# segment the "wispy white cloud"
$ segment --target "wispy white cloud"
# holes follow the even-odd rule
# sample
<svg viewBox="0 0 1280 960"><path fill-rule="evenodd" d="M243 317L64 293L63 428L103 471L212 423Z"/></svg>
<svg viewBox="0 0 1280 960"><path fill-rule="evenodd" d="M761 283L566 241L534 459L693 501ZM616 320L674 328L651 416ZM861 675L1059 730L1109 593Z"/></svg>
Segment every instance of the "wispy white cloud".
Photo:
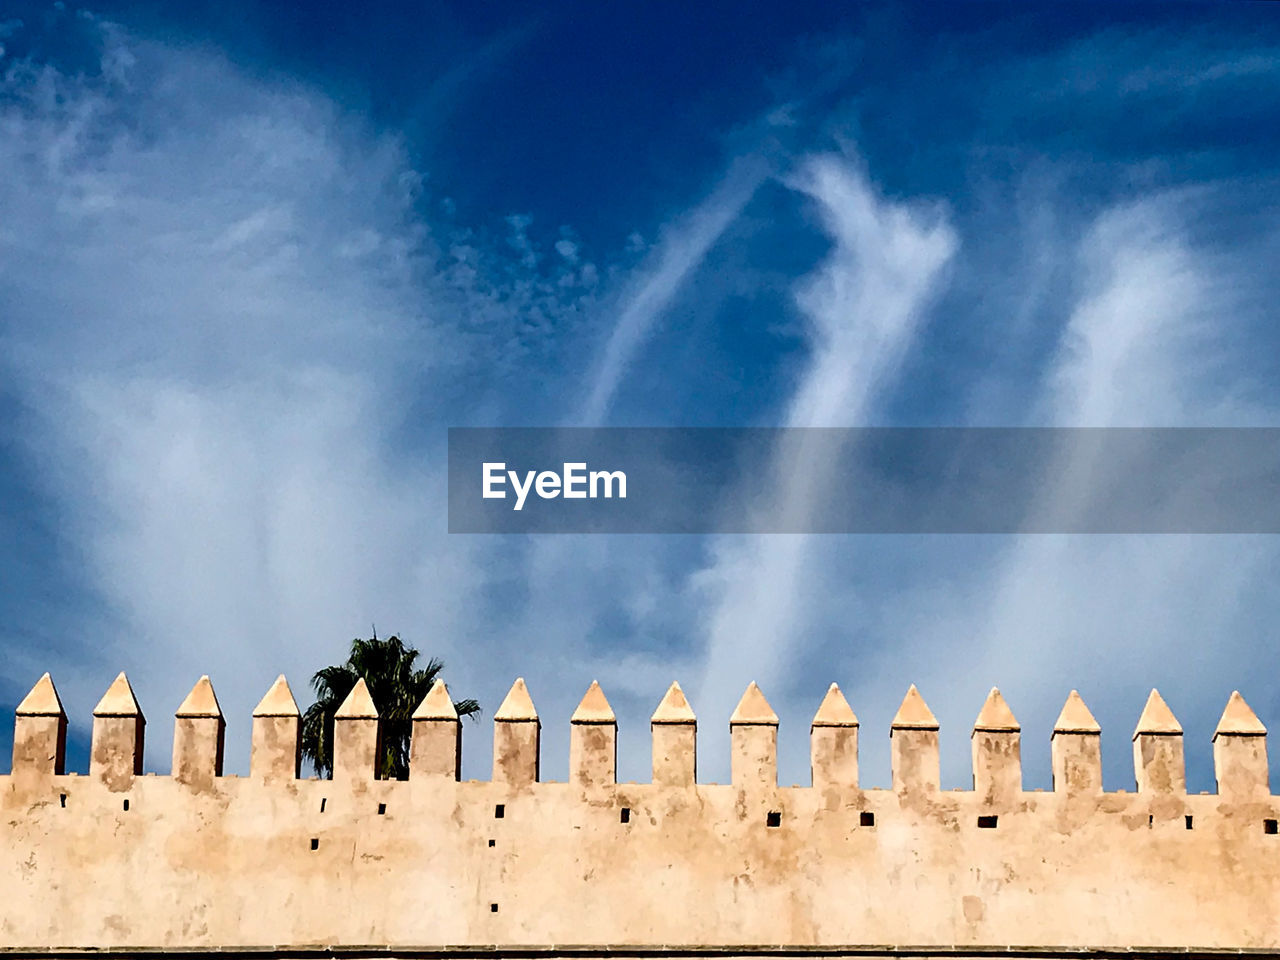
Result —
<svg viewBox="0 0 1280 960"><path fill-rule="evenodd" d="M162 717L201 672L218 682L233 739L246 736L249 708L276 672L289 671L301 700L315 663L339 653L343 635L409 623L430 634L432 652L457 661L455 617L463 618L472 585L468 545L443 539L440 467L396 435L406 415L468 347L428 301L438 246L416 211L422 182L395 138L376 135L312 89L250 76L211 51L172 49L99 24L107 71L99 78L64 74L49 66L14 64L5 75L6 102L0 110L0 206L8 212L0 249L5 374L33 415L27 447L37 452L41 482L56 499L61 524L81 550L93 597L65 600L102 618L80 623L85 641L62 664L29 649L30 670L54 669L78 724L116 668L127 668L148 711ZM152 725L151 761L162 765L169 732L163 721ZM230 764L243 763L245 750L229 749Z"/></svg>
<svg viewBox="0 0 1280 960"><path fill-rule="evenodd" d="M583 425L598 425L605 420L628 367L677 292L772 171L770 162L762 155L749 154L735 160L717 188L695 208L670 225L616 302L617 316L590 377L586 395L574 422Z"/></svg>
<svg viewBox="0 0 1280 960"><path fill-rule="evenodd" d="M898 640L880 651L854 696L885 718L908 681L918 682L945 726L944 773L953 785L968 784L968 758L960 748L987 687L999 683L1025 727L1024 761L1029 784L1048 785L1048 732L1069 689L1079 687L1104 724L1109 783L1132 788L1128 738L1149 687L1159 685L1188 729L1188 749L1196 788L1209 788L1208 737L1229 691L1251 682L1250 651L1265 643L1255 619L1257 608L1273 609L1280 596L1269 579L1279 551L1267 536L1037 536L957 541L935 584L924 579L873 604L891 611L880 627ZM1243 290L1260 282L1247 249L1234 259L1193 245L1188 228L1212 196L1152 196L1104 211L1074 249L1060 252L1071 265L1076 295L1051 362L1041 370L1041 402L1024 415L1006 410L1004 422L1098 427L1129 426L1235 425L1274 421L1274 412L1239 403L1228 357L1248 348L1251 318L1236 311ZM1134 465L1097 460L1087 439L1061 454L1034 509L1068 519ZM882 782L888 773L883 757L872 755L867 770ZM1264 709L1267 691L1255 686L1252 698Z"/></svg>
<svg viewBox="0 0 1280 960"><path fill-rule="evenodd" d="M835 155L808 159L793 180L794 187L817 203L834 247L828 259L798 290L797 301L807 320L809 358L790 399L783 424L788 427L851 426L869 422L884 388L890 384L926 315L926 309L958 242L941 209L893 202L878 195L860 165ZM712 716L728 715L737 696L751 679L783 687L809 624L804 613L813 606L811 583L812 538L801 535L727 537L713 546L711 565L697 573L694 581L705 600L706 661L696 703ZM776 451L767 494L753 507L784 527L802 528L839 486L829 442L800 433L784 440ZM712 746L723 743L723 736L711 736Z"/></svg>
<svg viewBox="0 0 1280 960"><path fill-rule="evenodd" d="M615 671L616 654L592 648L601 605L564 606L549 592L528 598L529 584L569 577L592 593L580 551L559 551L543 562L500 544L447 537L441 440L450 422L500 422L514 403L509 372L534 377L584 338L580 326L598 297L615 303L623 286L656 311L662 298L617 266L599 266L569 227L545 242L527 215L514 214L495 232L458 224L446 197L438 203L397 137L376 132L311 87L245 72L213 50L174 48L89 19L109 69L95 79L28 62L9 67L0 119L1 206L10 213L0 231L4 371L31 415L24 443L82 565L88 596L65 598L87 640L59 652L27 648L4 693L15 698L38 672L52 668L79 730L110 675L127 668L147 711L161 717L201 672L212 674L229 720L229 766L245 765L249 709L277 672L286 671L304 703L306 677L356 633L399 631L449 663L453 687L494 709L512 676L488 668L524 636L536 638L510 670L531 675L587 655L604 679L636 676L642 653ZM662 283L678 285L757 183L761 168L744 163L713 202L664 236L673 238L657 260ZM634 593L609 595L648 620L644 598L658 588L639 555L628 569L610 562L605 580L634 579ZM572 683L534 685L548 716L572 707ZM170 730L153 722L147 763L163 768ZM579 379L551 385L542 377L540 401L556 411L556 390L581 396ZM489 745L470 736L467 769L483 776ZM509 607L497 600L514 568L523 600Z"/></svg>
<svg viewBox="0 0 1280 960"><path fill-rule="evenodd" d="M1234 670L1258 639L1240 619L1236 599L1258 585L1278 553L1267 537L1129 537L1032 537L1014 544L996 582L981 631L983 654L968 659L973 667L998 665L1038 714L1046 714L1064 694L1061 685L1088 687L1126 735L1148 686L1162 684L1205 749L1210 726L1232 686L1248 683L1249 672ZM1222 377L1221 361L1241 345L1238 331L1247 321L1232 310L1240 284L1250 284L1250 268L1222 271L1222 260L1193 248L1184 218L1195 216L1196 200L1158 195L1106 211L1086 235L1079 251L1081 292L1046 378L1045 404L1049 421L1063 426L1233 426L1256 421L1260 412L1232 402L1233 383ZM1131 465L1098 461L1087 449L1066 451L1039 508L1067 512ZM1109 707L1126 701L1133 716L1117 715ZM1035 637L1035 659L1018 654ZM1217 689L1203 689L1206 678L1223 675ZM1113 755L1112 771L1128 764ZM1205 668L1210 660L1227 669Z"/></svg>
<svg viewBox="0 0 1280 960"><path fill-rule="evenodd" d="M7 61L0 127L0 364L25 409L24 448L93 592L78 629L86 641L61 653L25 648L14 686L53 666L78 723L116 668L128 667L153 718L151 763L163 767L167 711L199 673L212 672L231 720L231 764L245 759L248 709L276 671L287 670L296 685L373 619L451 661L451 683L493 708L515 673L526 673L546 718L548 775L564 768L562 723L591 676L599 676L621 714L624 778L645 776L647 715L671 677L684 679L703 722L706 775L725 769L724 721L747 680L760 679L784 718L784 769L802 779L805 722L826 682L841 680L863 719L867 780L884 782L886 722L908 681L919 681L943 721L948 777L964 783L963 739L987 685L1001 683L1028 730L1027 767L1044 782L1047 728L1068 688L1079 685L1121 747L1145 685L1160 682L1189 726L1205 721L1270 641L1272 547L1249 538L899 539L720 538L707 545L646 538L565 538L549 545L447 538L439 440L446 423L609 422L630 375L671 358L648 354L672 304L699 281L753 200L817 214L779 242L828 243L827 257L794 287L794 318L742 312L735 323L798 327L801 358L768 368L787 382L783 402L761 413L785 426L856 425L888 421L891 402L914 388L902 371L931 348L945 355L968 421L1092 425L1274 422L1273 395L1241 374L1268 320L1267 259L1229 228L1200 238L1209 215L1243 202L1235 184L1151 197L1150 170L1084 196L1065 163L1041 156L1038 181L1008 210L998 190L980 223L971 208L890 197L854 159L802 151L817 100L775 111L764 126L786 131L797 160L786 190L759 189L777 173L774 155L745 146L704 201L612 256L572 231L517 215L491 229L465 223L396 137L377 132L312 88L243 71L212 50L168 47L101 24L104 73L97 78ZM762 508L802 520L837 483L817 450L780 450ZM1044 98L1097 95L1043 83L1044 62L1015 62L974 96L1010 99L1004 119L1033 113ZM1266 75L1265 54L1200 58L1205 83ZM1097 466L1068 462L1045 502L1063 510ZM1107 59L1107 92L1122 97L1129 70L1104 42L1069 55ZM715 282L750 295L759 283L750 247ZM468 728L467 771L484 776L488 730ZM769 276L795 279L813 260L780 257ZM1163 60L1155 59L1152 85L1177 87ZM979 327L982 350L949 349Z"/></svg>
<svg viewBox="0 0 1280 960"><path fill-rule="evenodd" d="M1064 48L1053 51L1036 60L1016 62L1016 68L1023 71L1041 69L1059 79L1045 89L1054 96L1068 98L1084 96L1128 97L1199 92L1214 85L1228 89L1232 81L1260 78L1280 72L1280 49L1263 47L1241 50L1236 39L1212 35L1212 31L1197 37L1159 31L1112 30L1093 35Z"/></svg>

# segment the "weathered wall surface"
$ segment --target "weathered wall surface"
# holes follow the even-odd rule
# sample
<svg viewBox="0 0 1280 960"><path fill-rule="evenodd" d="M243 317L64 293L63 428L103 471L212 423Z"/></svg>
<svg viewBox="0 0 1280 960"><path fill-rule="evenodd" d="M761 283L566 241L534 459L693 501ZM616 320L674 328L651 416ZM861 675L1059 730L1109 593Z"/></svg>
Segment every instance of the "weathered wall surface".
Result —
<svg viewBox="0 0 1280 960"><path fill-rule="evenodd" d="M1235 694L1213 741L1220 793L1188 796L1183 785L1181 729L1155 693L1134 737L1138 793L1101 793L1097 725L1074 693L1053 736L1055 791L1022 792L1017 721L994 691L973 729L975 791L938 790L937 723L913 687L893 724L893 788L865 791L857 786L857 720L834 687L813 723L814 787L780 789L775 782L776 717L753 685L732 718L733 784L694 784L694 715L675 686L654 714L655 784L615 784L613 713L594 684L571 724L571 782L536 782L539 723L521 682L495 716L494 781L457 781L457 720L441 685L416 714L413 770L407 782L372 777L378 722L366 690L358 686L338 719L334 781L297 780L297 708L281 680L255 711L251 774L221 777L222 718L205 679L179 709L173 776L137 775L143 720L122 675L98 706L89 776L59 774L66 718L46 677L18 709L13 775L0 778L0 949L19 952L67 948L277 948L281 955L315 946L388 945L410 951L457 948L712 947L843 951L876 944L949 953L1011 947L1068 953L1077 948L1280 949L1280 800L1268 792L1264 729Z"/></svg>

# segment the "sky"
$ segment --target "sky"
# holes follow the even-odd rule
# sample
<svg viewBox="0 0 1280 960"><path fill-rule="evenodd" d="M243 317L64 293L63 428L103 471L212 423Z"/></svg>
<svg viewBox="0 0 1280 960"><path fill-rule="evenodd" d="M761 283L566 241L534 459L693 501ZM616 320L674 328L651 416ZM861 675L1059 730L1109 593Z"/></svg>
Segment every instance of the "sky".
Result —
<svg viewBox="0 0 1280 960"><path fill-rule="evenodd" d="M452 693L480 700L482 720L464 724L464 777L488 778L492 715L515 676L524 676L543 720L543 778L565 778L569 713L594 678L619 714L619 779L648 780L648 718L670 681L679 679L699 717L699 777L727 781L727 718L749 680L757 680L780 716L780 780L807 783L809 722L829 683L838 681L861 720L863 784L888 784L888 722L912 682L940 717L944 787L969 786L969 731L989 688L998 684L1022 724L1026 787L1049 787L1049 732L1068 691L1078 688L1102 725L1107 789L1133 789L1131 734L1149 690L1158 686L1186 730L1189 789L1213 790L1210 736L1230 692L1238 688L1266 723L1280 723L1280 685L1274 680L1280 543L1270 535L498 536L447 534L444 447L448 426L1280 426L1280 8L1268 3L520 4L0 3L0 707L6 712L49 669L71 718L70 768L84 770L92 704L124 669L149 719L146 769L168 772L172 712L201 673L210 674L227 717L227 772L247 771L250 710L281 671L305 708L310 675L376 627L443 659ZM803 517L839 488L840 477L778 459L770 478L771 507ZM1071 464L1044 496L1068 505L1098 466Z"/></svg>

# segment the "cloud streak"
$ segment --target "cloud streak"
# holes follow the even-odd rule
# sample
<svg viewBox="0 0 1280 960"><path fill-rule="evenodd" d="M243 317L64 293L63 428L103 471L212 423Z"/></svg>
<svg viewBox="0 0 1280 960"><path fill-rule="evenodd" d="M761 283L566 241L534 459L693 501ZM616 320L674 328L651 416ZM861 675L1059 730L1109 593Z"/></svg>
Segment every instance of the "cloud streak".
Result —
<svg viewBox="0 0 1280 960"><path fill-rule="evenodd" d="M771 171L771 165L762 155L746 155L735 160L719 185L706 199L666 228L666 232L620 296L617 307L618 317L605 341L576 420L576 425L599 425L605 421L629 365L635 361L640 349L667 307L735 217L739 215Z"/></svg>
<svg viewBox="0 0 1280 960"><path fill-rule="evenodd" d="M799 289L796 300L807 321L809 357L788 404L784 425L797 428L864 424L873 417L877 399L890 383L924 320L928 304L958 243L941 210L892 202L878 196L863 170L846 159L829 155L808 159L792 182L796 189L817 203L833 248L825 263ZM786 687L791 662L808 626L804 613L812 600L808 588L813 538L799 535L725 538L712 548L713 563L696 574L695 583L706 599L706 661L697 702L714 716L728 714L737 695L752 678ZM750 509L784 518L782 526L804 527L810 514L839 490L841 478L834 474L834 452L801 433L783 441L774 455L769 495Z"/></svg>
<svg viewBox="0 0 1280 960"><path fill-rule="evenodd" d="M965 783L962 740L988 686L1000 682L1027 730L1029 782L1046 782L1047 729L1069 687L1079 686L1120 748L1149 684L1158 682L1195 736L1265 652L1280 599L1266 577L1276 559L1270 542L1245 538L566 538L549 544L444 534L443 427L461 424L745 421L794 426L926 423L1161 424L1274 423L1274 203L1274 173L1250 172L1258 154L1222 125L1221 98L1255 83L1259 93L1232 103L1265 106L1273 52L1227 39L1208 49L1105 34L1034 58L935 57L892 83L860 83L860 59L815 97L801 63L775 84L784 107L728 144L723 175L701 202L664 222L613 225L659 238L614 249L538 212L472 223L416 162L412 146L304 84L243 68L212 49L176 47L81 17L99 55L92 70L7 58L0 101L0 398L18 412L0 436L55 536L76 549L39 561L64 565L75 593L55 599L63 622L26 632L0 693L14 700L44 668L53 668L80 725L115 669L128 668L153 719L149 765L164 769L167 711L201 672L212 672L231 722L230 762L247 758L248 709L282 669L296 685L373 621L448 660L450 685L493 709L515 673L525 673L547 723L546 775L565 769L559 728L592 676L601 678L621 718L623 779L646 776L647 715L673 675L685 682L704 725L703 774L726 770L725 718L748 679L759 679L783 718L783 771L802 781L806 724L826 682L840 680L868 730L883 733L907 682L918 681L943 722L947 778ZM819 454L802 446L779 450L761 509L801 517L840 484ZM1090 127L1085 158L1061 148L1080 115L1124 118L1128 103L1194 87L1207 101L1178 100L1183 111L1214 116L1157 156L1157 115ZM1043 508L1067 511L1106 466L1077 455L1046 485ZM464 71L446 78L423 108L459 120ZM49 608L24 588L0 595L13 623ZM488 731L467 729L466 774L484 777ZM887 780L887 751L869 745L862 765L869 784ZM674 330L674 305L695 301L700 321ZM483 83L498 84L505 40L495 42ZM850 137L876 162L828 152ZM1124 752L1108 747L1109 776L1123 776Z"/></svg>
<svg viewBox="0 0 1280 960"><path fill-rule="evenodd" d="M470 584L465 546L455 543L444 563L440 539L425 536L440 508L429 479L437 469L410 454L390 455L396 426L412 398L431 388L431 371L453 336L429 316L419 291L433 243L414 212L419 180L396 140L371 134L325 99L301 86L252 80L214 53L170 50L106 26L100 28L105 71L95 79L27 63L9 67L2 114L0 205L12 213L0 245L6 371L32 416L27 448L38 450L41 484L56 497L61 524L83 553L94 619L79 625L88 642L67 653L74 662L42 664L59 672L70 712L85 718L107 669L128 668L145 703L161 711L204 671L217 676L233 739L246 736L248 710L274 674L287 669L298 686L346 633L381 618L432 625L446 639ZM163 757L169 731L157 724L151 758ZM85 669L86 656L105 664L101 670ZM449 659L448 639L435 648Z"/></svg>

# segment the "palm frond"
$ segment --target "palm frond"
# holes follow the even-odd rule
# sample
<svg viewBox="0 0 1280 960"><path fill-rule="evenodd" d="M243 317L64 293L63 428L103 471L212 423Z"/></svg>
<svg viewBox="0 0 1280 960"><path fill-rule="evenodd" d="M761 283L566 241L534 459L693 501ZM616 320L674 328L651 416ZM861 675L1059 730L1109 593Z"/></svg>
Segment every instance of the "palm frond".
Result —
<svg viewBox="0 0 1280 960"><path fill-rule="evenodd" d="M379 713L382 729L383 751L379 761L379 776L388 779L407 779L413 713L443 671L444 663L436 657L429 658L424 667L416 668L420 652L394 636L381 641L376 635L369 639L354 638L346 662L322 668L313 675L311 682L317 698L302 717L302 752L321 777L332 777L334 714L360 678L364 679ZM459 715L476 718L480 705L472 698L453 702Z"/></svg>

